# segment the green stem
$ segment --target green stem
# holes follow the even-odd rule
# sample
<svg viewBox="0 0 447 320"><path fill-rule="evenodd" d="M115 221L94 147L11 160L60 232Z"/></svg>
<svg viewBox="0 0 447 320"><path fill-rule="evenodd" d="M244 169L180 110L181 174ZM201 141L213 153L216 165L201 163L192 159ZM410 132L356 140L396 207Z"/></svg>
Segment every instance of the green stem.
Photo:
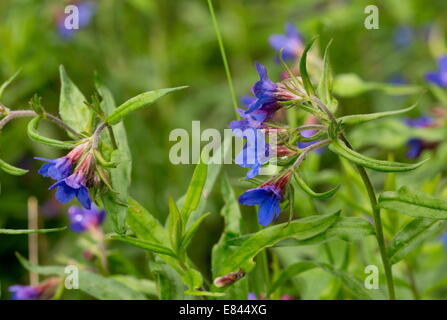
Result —
<svg viewBox="0 0 447 320"><path fill-rule="evenodd" d="M237 97L235 91L230 70L226 54L225 49L219 27L215 14L213 5L211 0L207 0L211 16L214 29L216 35L220 50L221 55L223 62L230 91L232 99L234 110L237 118L239 119L240 117L237 111L238 105Z"/></svg>
<svg viewBox="0 0 447 320"><path fill-rule="evenodd" d="M377 199L374 188L370 179L365 169L361 166L356 164L356 166L362 179L368 194L368 195L372 209L376 232L376 236L386 277L389 296L389 300L395 300L395 295L394 284L391 266L387 254L380 211L380 209L377 205ZM352 149L352 147L346 138L347 137L342 136L343 140L348 147Z"/></svg>

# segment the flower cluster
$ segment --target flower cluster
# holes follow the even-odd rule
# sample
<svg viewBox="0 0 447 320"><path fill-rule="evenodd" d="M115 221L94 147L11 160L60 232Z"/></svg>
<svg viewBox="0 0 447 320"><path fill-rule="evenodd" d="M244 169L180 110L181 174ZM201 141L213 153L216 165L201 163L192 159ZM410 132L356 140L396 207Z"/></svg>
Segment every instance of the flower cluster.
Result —
<svg viewBox="0 0 447 320"><path fill-rule="evenodd" d="M313 129L309 125L309 130L302 130L294 131L281 125L276 125L272 123L279 120L280 112L283 108L298 105L308 98L301 77L291 74L282 77L281 82L274 82L269 78L266 67L256 61L256 68L260 79L255 82L251 90L253 95L244 97L241 102L246 108L237 110L242 120L231 121L230 126L234 135L246 139L246 143L242 151L235 159L235 163L242 167L251 169L246 173L246 179L252 179L258 175L262 166L275 156L279 158L293 158L304 149L319 141L314 135L319 131ZM261 225L267 225L278 218L281 210L280 204L283 200L293 170L285 170L257 188L249 189L239 197L239 203L246 205L259 205L258 220ZM296 60L303 53L303 44L301 36L292 24L286 24L286 35L272 35L269 40L273 48L278 51L282 51L282 55L285 60ZM306 122L308 125L319 123L316 118L310 116ZM282 139L273 139L273 135L278 137Z"/></svg>
<svg viewBox="0 0 447 320"><path fill-rule="evenodd" d="M71 201L75 196L85 209L91 209L92 201L88 189L88 188L92 183L94 176L95 159L89 147L89 142L85 142L75 148L65 156L54 160L37 157L35 159L47 162L38 171L42 176L51 178L58 181L49 188L51 190L57 188L56 195L56 199L63 204Z"/></svg>

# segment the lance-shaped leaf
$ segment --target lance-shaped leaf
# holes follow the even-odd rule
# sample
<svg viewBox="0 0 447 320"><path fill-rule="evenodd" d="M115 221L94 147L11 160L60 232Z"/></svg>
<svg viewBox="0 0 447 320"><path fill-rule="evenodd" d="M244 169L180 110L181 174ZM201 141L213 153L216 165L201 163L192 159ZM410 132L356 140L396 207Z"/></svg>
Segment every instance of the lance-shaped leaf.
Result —
<svg viewBox="0 0 447 320"><path fill-rule="evenodd" d="M0 99L2 98L4 91L16 78L19 74L21 70L18 70L18 71L3 83L0 87Z"/></svg>
<svg viewBox="0 0 447 320"><path fill-rule="evenodd" d="M62 120L79 132L90 132L92 128L92 124L93 114L88 106L84 104L86 100L82 93L69 77L66 72L64 67L61 64L60 69L61 93L60 92L59 112Z"/></svg>
<svg viewBox="0 0 447 320"><path fill-rule="evenodd" d="M320 244L334 240L342 240L350 242L364 239L366 236L375 235L375 230L369 221L363 218L357 217L340 217L336 222L325 231L311 238L302 240L290 239L283 240L275 245L275 247L288 247ZM250 234L228 240L227 245L232 246L240 246L252 235Z"/></svg>
<svg viewBox="0 0 447 320"><path fill-rule="evenodd" d="M338 118L338 121L343 125L354 125L363 123L374 120L380 119L385 117L397 115L405 113L410 111L414 109L417 105L418 104L414 104L414 105L404 109L375 113L369 114L351 115Z"/></svg>
<svg viewBox="0 0 447 320"><path fill-rule="evenodd" d="M112 131L119 149L110 152L110 162L117 165L110 169L110 182L112 189L118 193L114 194L110 191L101 197L105 208L111 218L115 232L125 234L125 223L127 211L127 207L122 204L127 202L128 195L128 191L131 181L131 177L132 161L125 128L122 122L108 130L104 130L102 137L103 143L107 144L110 149L114 148L110 134ZM95 82L96 88L102 99L101 107L105 114L108 115L114 112L116 106L113 96L108 88L103 85L100 79L96 77Z"/></svg>
<svg viewBox="0 0 447 320"><path fill-rule="evenodd" d="M127 223L138 238L165 247L169 247L170 243L170 239L169 235L158 220L149 212L135 200L129 197L129 203L127 215ZM179 273L183 271L178 265L176 260L169 256L163 255L165 256L160 256L167 264Z"/></svg>
<svg viewBox="0 0 447 320"><path fill-rule="evenodd" d="M190 243L193 237L197 231L199 227L205 218L209 216L210 213L205 213L207 214L202 215L189 229L184 235L180 246L180 252L186 252L186 250Z"/></svg>
<svg viewBox="0 0 447 320"><path fill-rule="evenodd" d="M132 245L152 252L158 254L163 255L167 255L172 257L176 257L175 253L170 249L166 247L153 242L148 241L135 238L127 236L114 235L110 238L117 240L124 242L125 242Z"/></svg>
<svg viewBox="0 0 447 320"><path fill-rule="evenodd" d="M388 161L374 159L363 155L353 150L346 146L344 142L340 140L334 140L329 146L330 150L347 159L361 166L378 171L385 172L402 172L414 170L429 160L427 159L418 163L412 164L403 163Z"/></svg>
<svg viewBox="0 0 447 320"><path fill-rule="evenodd" d="M128 100L121 105L112 113L107 117L106 121L112 125L116 124L123 120L130 113L143 108L151 105L158 101L162 97L170 93L187 88L187 86L181 86L183 87L170 88L155 90L143 93L136 96Z"/></svg>
<svg viewBox="0 0 447 320"><path fill-rule="evenodd" d="M201 273L196 270L192 269L187 269L183 274L181 278L181 279L188 287L191 291L198 289L202 286L203 282L203 278L201 274Z"/></svg>
<svg viewBox="0 0 447 320"><path fill-rule="evenodd" d="M317 38L318 37L314 37L306 46L301 57L300 62L300 74L302 78L304 87L306 91L309 96L315 95L315 90L310 79L309 75L307 71L307 55L309 50L310 50L314 43Z"/></svg>
<svg viewBox="0 0 447 320"><path fill-rule="evenodd" d="M347 74L340 74L335 77L334 82L334 93L342 97L353 97L364 93L373 90L378 90L382 91L386 94L399 96L420 93L422 89L421 87L412 85L399 85L383 83L372 82L368 82L361 79L358 75L353 73Z"/></svg>
<svg viewBox="0 0 447 320"><path fill-rule="evenodd" d="M326 47L323 59L323 71L317 89L318 95L323 103L327 105L327 106L331 112L335 113L338 104L337 100L333 97L332 93L333 79L332 73L329 56L329 50L332 40L330 40Z"/></svg>
<svg viewBox="0 0 447 320"><path fill-rule="evenodd" d="M60 228L40 229L0 229L0 234L14 235L31 234L40 234L63 231L67 229L67 227L60 227Z"/></svg>
<svg viewBox="0 0 447 320"><path fill-rule="evenodd" d="M107 278L87 270L79 269L79 289L84 292L98 299L105 300L145 300L146 298L144 295L132 289L119 281L111 278ZM65 266L40 266L32 264L19 254L16 255L23 267L30 271L44 275L56 275L65 278L67 275Z"/></svg>
<svg viewBox="0 0 447 320"><path fill-rule="evenodd" d="M5 172L12 175L19 176L26 174L29 170L22 169L11 165L0 159L0 169L1 169Z"/></svg>
<svg viewBox="0 0 447 320"><path fill-rule="evenodd" d="M424 193L418 192L418 193L410 191L407 187L402 187L397 192L391 191L382 193L379 197L379 207L390 210L394 210L407 215L420 218L427 218L441 220L447 220L447 200L441 199Z"/></svg>
<svg viewBox="0 0 447 320"><path fill-rule="evenodd" d="M339 211L334 214L308 217L290 222L281 224L264 229L252 235L243 241L237 249L230 253L221 261L222 267L219 268L220 272L219 276L238 271L241 268L248 273L253 267L253 259L261 250L274 245L280 241L290 237L299 240L303 240L311 238L325 231L339 219L340 213Z"/></svg>
<svg viewBox="0 0 447 320"><path fill-rule="evenodd" d="M189 216L198 206L200 202L202 196L202 192L207 178L207 165L203 161L199 161L201 162L197 164L187 191L185 200L182 207L180 214L185 225L187 224Z"/></svg>
<svg viewBox="0 0 447 320"><path fill-rule="evenodd" d="M27 129L28 136L33 140L42 143L56 148L67 149L71 149L75 147L76 143L76 141L62 141L50 138L43 136L38 133L38 128L41 118L42 117L35 117L35 118L31 120L28 124Z"/></svg>
<svg viewBox="0 0 447 320"><path fill-rule="evenodd" d="M282 272L280 276L272 285L269 290L270 294L283 285L289 280L295 276L312 269L319 268L335 277L337 279L352 293L355 298L362 300L380 300L385 298L381 291L366 289L363 282L355 277L343 271L336 269L329 264L311 261L306 261L300 262L291 265Z"/></svg>
<svg viewBox="0 0 447 320"><path fill-rule="evenodd" d="M424 241L442 230L444 225L443 221L428 219L417 218L405 225L394 237L388 247L388 255L391 264L395 264L407 256L412 251L419 247Z"/></svg>
<svg viewBox="0 0 447 320"><path fill-rule="evenodd" d="M338 190L340 186L337 186L325 192L319 193L316 192L311 189L303 179L298 172L294 172L295 181L296 181L298 185L304 192L313 197L325 199L330 197L335 194Z"/></svg>
<svg viewBox="0 0 447 320"><path fill-rule="evenodd" d="M171 241L172 246L176 251L179 247L183 236L184 229L183 224L179 210L173 198L169 197L168 201L169 207L168 226L168 230Z"/></svg>

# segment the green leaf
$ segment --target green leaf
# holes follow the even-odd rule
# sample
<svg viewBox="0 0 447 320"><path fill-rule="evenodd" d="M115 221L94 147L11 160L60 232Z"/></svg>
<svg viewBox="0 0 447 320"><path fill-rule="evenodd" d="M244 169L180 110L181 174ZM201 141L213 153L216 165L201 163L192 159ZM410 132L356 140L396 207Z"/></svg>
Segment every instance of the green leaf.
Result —
<svg viewBox="0 0 447 320"><path fill-rule="evenodd" d="M204 212L206 207L208 196L212 191L222 168L222 164L225 163L225 159L231 155L232 147L232 139L225 139L224 144L220 146L218 150L211 156L205 154L202 156L202 160L204 157L208 159L207 172L207 177L203 189L201 198L196 210L193 211L190 215L186 227L190 227L194 223L195 223ZM185 195L177 201L178 207L182 207L186 197Z"/></svg>
<svg viewBox="0 0 447 320"><path fill-rule="evenodd" d="M410 164L395 162L373 159L356 152L352 149L348 148L344 142L340 140L333 140L331 144L329 145L329 149L335 153L361 166L378 171L385 172L403 172L413 170L425 163L429 159L414 164Z"/></svg>
<svg viewBox="0 0 447 320"><path fill-rule="evenodd" d="M62 141L50 138L45 137L39 134L38 132L38 128L41 118L42 117L35 117L35 118L31 120L28 124L27 128L28 136L33 140L56 148L67 149L71 149L75 147L77 142L73 141Z"/></svg>
<svg viewBox="0 0 447 320"><path fill-rule="evenodd" d="M162 255L167 255L172 257L176 257L176 254L170 249L164 246L148 241L135 238L127 236L114 235L110 238L117 240L125 242L137 247Z"/></svg>
<svg viewBox="0 0 447 320"><path fill-rule="evenodd" d="M181 86L183 87L170 88L155 90L143 93L136 96L128 100L121 105L112 113L107 117L106 121L112 125L116 124L123 120L127 115L134 111L150 106L156 102L161 98L166 95L175 91L181 90L187 88L187 86Z"/></svg>
<svg viewBox="0 0 447 320"><path fill-rule="evenodd" d="M61 228L41 229L0 229L0 234L16 235L29 234L35 234L33 233L40 234L63 231L67 229L67 227L59 227Z"/></svg>
<svg viewBox="0 0 447 320"><path fill-rule="evenodd" d="M300 74L302 78L305 90L309 96L315 95L315 89L314 89L311 81L307 71L307 56L308 52L311 48L317 38L318 37L314 37L306 46L301 57L300 62Z"/></svg>
<svg viewBox="0 0 447 320"><path fill-rule="evenodd" d="M151 280L141 278L137 278L133 276L127 275L113 275L110 277L122 283L132 289L138 292L151 296L158 296L155 282Z"/></svg>
<svg viewBox="0 0 447 320"><path fill-rule="evenodd" d="M189 185L185 200L181 212L181 217L185 224L187 223L190 214L198 207L200 200L202 196L202 192L206 181L207 175L207 166L204 162L200 161L197 165L194 171L193 176Z"/></svg>
<svg viewBox="0 0 447 320"><path fill-rule="evenodd" d="M247 273L252 269L253 265L252 259L262 250L266 248L274 245L278 242L287 238L293 238L299 240L305 240L313 237L325 231L339 219L340 211L333 214L308 217L293 221L289 223L285 223L263 229L244 240L237 249L228 254L220 263L219 273L216 275L220 276L237 271L241 268Z"/></svg>
<svg viewBox="0 0 447 320"><path fill-rule="evenodd" d="M112 278L107 278L89 271L81 269L79 269L79 289L97 299L106 300L144 300L146 299L144 295L134 290L122 283ZM56 275L64 278L68 275L65 271L65 267L57 266L40 266L32 264L25 259L18 252L16 255L20 262L27 270L44 275Z"/></svg>
<svg viewBox="0 0 447 320"><path fill-rule="evenodd" d="M338 190L340 186L337 186L327 191L322 193L318 193L312 190L305 182L297 171L295 171L294 174L295 180L300 188L306 193L312 197L324 199L329 198L335 194Z"/></svg>
<svg viewBox="0 0 447 320"><path fill-rule="evenodd" d="M417 248L426 240L442 230L444 225L444 221L417 218L405 225L393 238L388 247L388 255L391 264L395 264L407 256L412 251Z"/></svg>
<svg viewBox="0 0 447 320"><path fill-rule="evenodd" d="M357 217L340 217L336 222L325 231L315 236L305 240L287 239L278 243L275 247L289 247L320 244L334 240L341 240L350 242L359 240L363 240L366 236L375 235L375 230L369 221L363 218ZM250 234L228 240L227 244L233 246L241 246L245 240L251 236Z"/></svg>
<svg viewBox="0 0 447 320"><path fill-rule="evenodd" d="M122 204L127 202L128 192L131 182L132 161L125 128L123 123L119 123L111 128L119 148L111 152L110 159L112 163L118 163L115 168L110 169L110 183L114 191L118 192L118 194L114 194L110 191L102 197L105 209L111 218L115 232L121 234L125 234L125 223L127 211L127 207ZM104 86L97 76L95 80L96 89L102 98L101 107L106 115L113 113L116 106L113 96L108 88ZM109 149L113 149L110 133L105 129L102 135L102 140L108 144Z"/></svg>
<svg viewBox="0 0 447 320"><path fill-rule="evenodd" d="M318 95L323 103L326 104L331 112L335 113L338 103L332 94L333 79L329 56L329 49L332 41L331 39L326 47L323 59L323 72L318 85L317 89Z"/></svg>
<svg viewBox="0 0 447 320"><path fill-rule="evenodd" d="M301 273L315 268L319 268L329 273L341 282L357 299L364 300L380 300L385 299L381 291L366 289L362 281L351 275L343 271L336 269L329 264L311 261L307 261L303 262L299 262L291 265L282 272L280 276L270 288L269 293L273 292L281 286L285 284L288 280Z"/></svg>
<svg viewBox="0 0 447 320"><path fill-rule="evenodd" d="M363 123L374 120L379 119L390 116L402 114L410 111L414 109L417 105L418 104L415 104L407 108L398 110L383 112L368 114L352 115L341 117L337 119L342 125L354 125Z"/></svg>
<svg viewBox="0 0 447 320"><path fill-rule="evenodd" d="M26 174L30 170L27 170L16 167L13 166L0 159L0 169L1 169L5 172L12 175L19 176Z"/></svg>
<svg viewBox="0 0 447 320"><path fill-rule="evenodd" d="M186 293L185 294L192 296L202 296L219 297L226 296L226 294L224 293L218 292L200 291L188 290L184 292Z"/></svg>
<svg viewBox="0 0 447 320"><path fill-rule="evenodd" d="M391 191L382 193L379 197L379 202L378 206L385 209L394 210L407 215L419 218L427 218L441 220L447 220L447 200L442 199L420 192L416 193L411 191L406 187L402 187L397 192Z"/></svg>
<svg viewBox="0 0 447 320"><path fill-rule="evenodd" d="M417 86L411 85L395 85L383 83L367 82L361 79L358 75L353 73L347 74L340 74L335 77L334 82L334 93L342 97L352 97L374 90L378 90L382 91L386 94L391 95L398 95L396 96L415 94L421 92L422 88Z"/></svg>
<svg viewBox="0 0 447 320"><path fill-rule="evenodd" d="M201 273L196 270L192 269L187 269L183 274L181 278L182 281L187 285L190 290L194 290L200 288L203 284L203 279Z"/></svg>
<svg viewBox="0 0 447 320"><path fill-rule="evenodd" d="M160 257L156 257L155 261L151 261L149 265L152 274L154 275L157 282L158 295L160 300L183 300L186 298L184 293L185 289L185 286L181 280L179 275L163 261L162 261Z"/></svg>
<svg viewBox="0 0 447 320"><path fill-rule="evenodd" d="M172 247L176 249L180 248L180 243L182 239L183 233L183 225L180 213L178 208L173 198L170 196L168 200L169 206L168 227L168 231L170 236Z"/></svg>
<svg viewBox="0 0 447 320"><path fill-rule="evenodd" d="M209 216L210 213L205 213L207 214L202 215L189 229L185 234L183 237L180 247L180 252L186 252L186 250L190 243L193 237L197 231L199 227L205 218Z"/></svg>
<svg viewBox="0 0 447 320"><path fill-rule="evenodd" d="M21 71L20 68L18 71L3 83L0 87L0 99L1 99L6 88L14 81Z"/></svg>
<svg viewBox="0 0 447 320"><path fill-rule="evenodd" d="M170 236L158 220L136 201L130 197L127 215L127 223L138 238L142 239L161 246L168 247L170 243ZM183 272L176 260L169 256L161 256L162 259L171 267L179 273Z"/></svg>
<svg viewBox="0 0 447 320"><path fill-rule="evenodd" d="M91 111L84 103L86 100L82 93L69 77L66 72L64 67L61 64L60 69L61 93L60 92L59 112L62 120L79 132L91 132L92 128L92 121L93 115Z"/></svg>

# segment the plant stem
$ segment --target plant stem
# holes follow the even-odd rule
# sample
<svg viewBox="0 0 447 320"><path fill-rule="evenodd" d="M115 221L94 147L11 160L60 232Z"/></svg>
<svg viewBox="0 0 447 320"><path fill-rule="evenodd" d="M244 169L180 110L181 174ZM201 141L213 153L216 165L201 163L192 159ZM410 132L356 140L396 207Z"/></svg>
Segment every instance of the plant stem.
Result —
<svg viewBox="0 0 447 320"><path fill-rule="evenodd" d="M382 262L384 267L388 290L390 300L395 300L395 295L394 284L391 266L387 255L382 223L381 218L380 209L377 205L377 199L374 188L370 179L365 169L361 166L356 164L356 166L362 179L368 194L368 195L372 209L376 232L376 237L378 244L381 256ZM353 149L346 137L342 135L342 139L349 148Z"/></svg>
<svg viewBox="0 0 447 320"><path fill-rule="evenodd" d="M25 117L31 117L40 116L35 111L29 110L16 110L18 111L13 111L9 112L9 114L1 120L0 121L0 130L2 130L5 125L10 121L16 118ZM69 132L73 134L79 138L83 138L84 137L73 128L57 117L49 113L44 113L44 118L46 118L59 126Z"/></svg>
<svg viewBox="0 0 447 320"><path fill-rule="evenodd" d="M221 55L225 69L227 79L232 99L234 109L237 119L241 119L237 111L238 107L238 103L232 79L230 68L228 63L226 54L225 49L219 27L215 14L213 5L212 0L207 0L212 21L214 29L219 46Z"/></svg>

